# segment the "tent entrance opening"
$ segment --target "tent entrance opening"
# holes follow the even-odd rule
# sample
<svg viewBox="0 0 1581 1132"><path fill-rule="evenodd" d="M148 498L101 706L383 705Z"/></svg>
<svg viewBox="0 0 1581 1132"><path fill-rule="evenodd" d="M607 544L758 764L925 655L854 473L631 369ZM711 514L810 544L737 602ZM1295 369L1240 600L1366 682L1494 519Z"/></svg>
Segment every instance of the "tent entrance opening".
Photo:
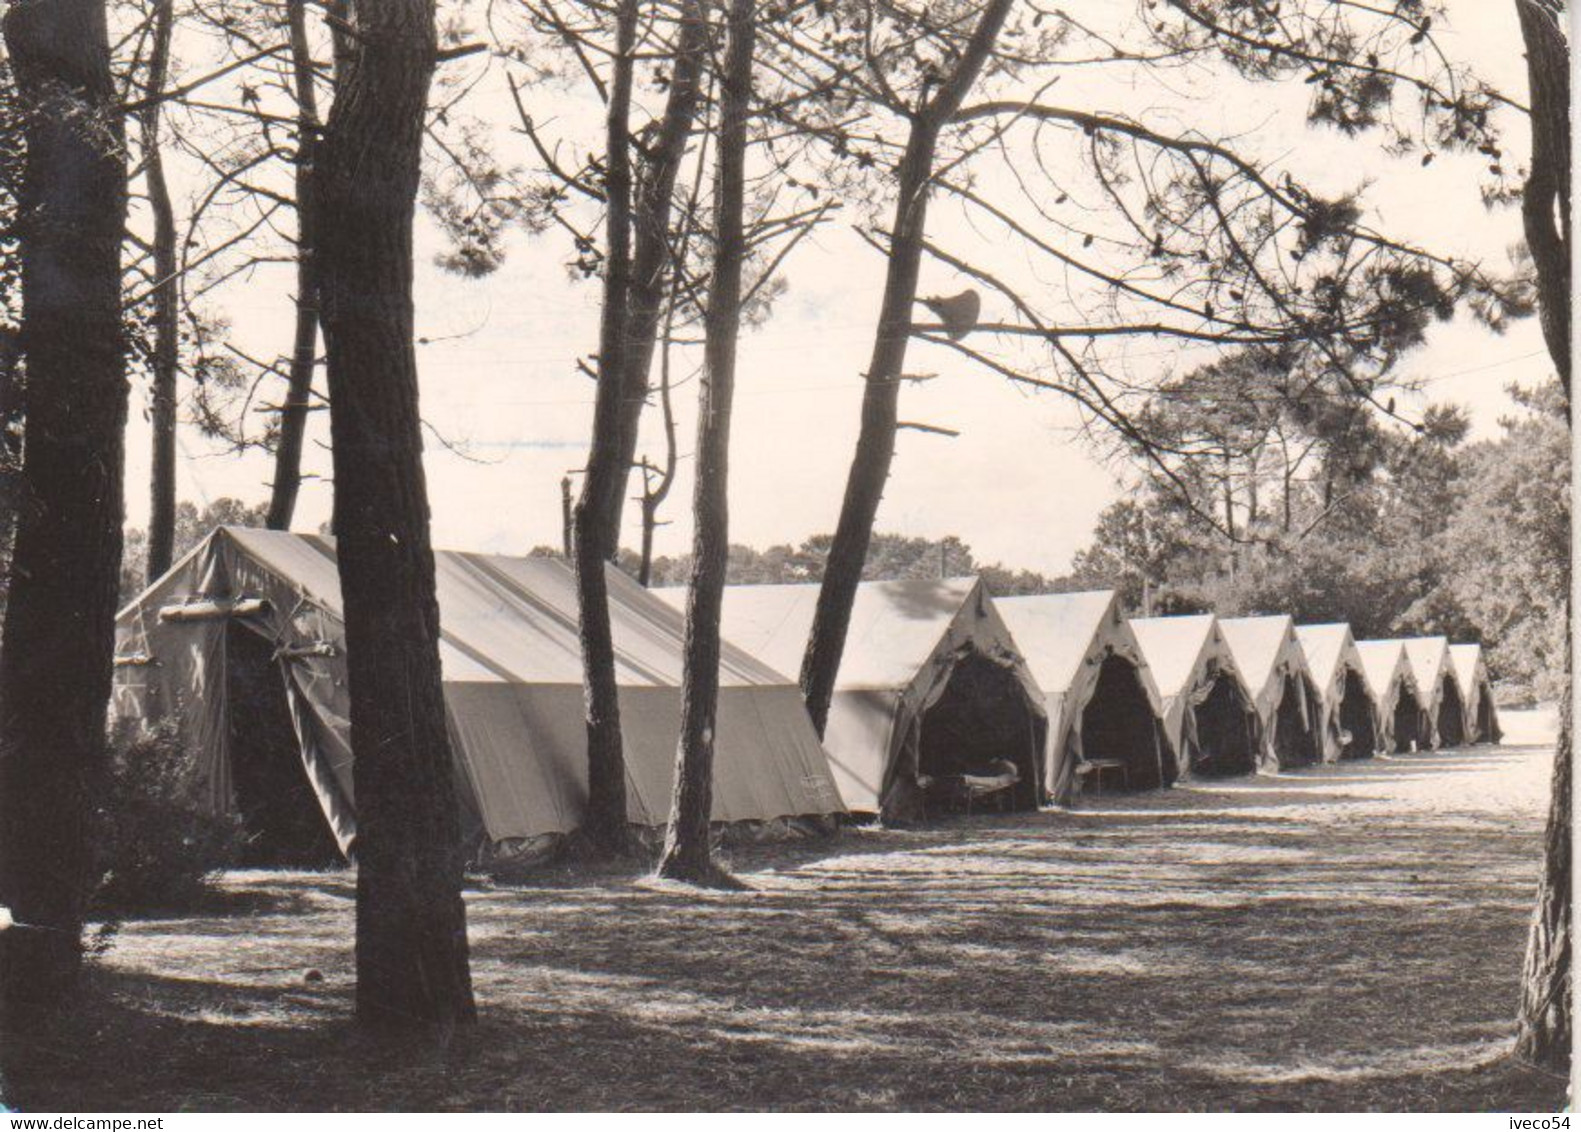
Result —
<svg viewBox="0 0 1581 1132"><path fill-rule="evenodd" d="M1041 799L1040 756L1048 723L1033 709L1022 686L1011 671L978 654L970 654L955 665L942 697L923 714L920 727L918 771L928 785L927 802L930 813L975 809L1035 810Z"/></svg>
<svg viewBox="0 0 1581 1132"><path fill-rule="evenodd" d="M1306 699L1309 709L1303 718L1302 703L1304 690L1300 677L1292 672L1284 677L1280 700L1275 716L1274 745L1279 767L1285 768L1309 765L1320 761L1317 730L1314 725L1315 716L1311 709L1316 703L1315 696L1307 695Z"/></svg>
<svg viewBox="0 0 1581 1132"><path fill-rule="evenodd" d="M1192 764L1193 773L1207 778L1249 774L1255 772L1256 752L1250 712L1243 696L1236 687L1232 677L1219 672L1208 695L1195 709L1197 748Z"/></svg>
<svg viewBox="0 0 1581 1132"><path fill-rule="evenodd" d="M1339 726L1351 737L1342 746L1340 757L1346 759L1370 757L1377 748L1374 716L1362 675L1353 669L1347 669L1342 697L1339 709Z"/></svg>
<svg viewBox="0 0 1581 1132"><path fill-rule="evenodd" d="M1463 701L1454 680L1447 675L1443 678L1437 723L1440 745L1453 747L1463 745L1466 739L1464 723L1465 717Z"/></svg>
<svg viewBox="0 0 1581 1132"><path fill-rule="evenodd" d="M1163 785L1156 719L1135 665L1121 657L1111 654L1103 660L1093 694L1083 710L1081 729L1082 760L1092 767L1117 764L1116 773L1087 774L1084 791L1107 787L1148 791Z"/></svg>
<svg viewBox="0 0 1581 1132"><path fill-rule="evenodd" d="M230 760L234 803L247 837L240 864L255 867L324 867L339 864L343 859L305 770L286 697L282 673L273 658L270 642L257 632L233 622L226 630L226 671Z"/></svg>
<svg viewBox="0 0 1581 1132"><path fill-rule="evenodd" d="M1402 687L1394 712L1394 752L1399 753L1407 752L1422 743L1422 726L1424 713L1416 696L1410 689Z"/></svg>
<svg viewBox="0 0 1581 1132"><path fill-rule="evenodd" d="M1480 690L1477 697L1477 712L1475 724L1476 730L1473 741L1477 743L1491 743L1497 740L1493 719L1494 708L1491 693L1485 685Z"/></svg>

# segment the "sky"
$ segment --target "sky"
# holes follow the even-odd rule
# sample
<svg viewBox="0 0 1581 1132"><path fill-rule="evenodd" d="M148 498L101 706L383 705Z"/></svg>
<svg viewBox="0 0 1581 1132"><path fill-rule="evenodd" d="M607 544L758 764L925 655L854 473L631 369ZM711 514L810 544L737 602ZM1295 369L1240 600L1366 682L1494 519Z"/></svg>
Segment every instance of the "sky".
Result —
<svg viewBox="0 0 1581 1132"><path fill-rule="evenodd" d="M596 348L599 287L567 278L570 250L562 234L516 235L502 269L484 279L461 279L434 264L443 242L431 223L419 220L416 301L423 416L432 426L425 458L436 546L513 553L560 542L560 479L585 460L594 386L574 364ZM877 528L909 535L961 537L982 560L1058 574L1085 543L1102 508L1136 488L1135 470L1102 459L1082 437L1074 408L1054 395L1023 391L947 352L916 342L907 369L939 376L902 392L901 417L958 430L957 438L902 432ZM742 337L731 453L731 540L761 546L795 542L834 528L855 437L865 368L882 284L883 262L844 223L823 227L799 247L786 270L787 289L767 322ZM1373 227L1441 250L1501 264L1521 233L1517 209L1485 210L1477 194L1478 164L1449 158L1430 167L1382 155L1375 141L1350 143L1301 121L1307 92L1299 83L1260 86L1172 74L1162 81L1105 72L1077 76L1061 90L1061 100L1122 108L1149 123L1235 138L1238 148L1334 193L1367 182ZM1426 382L1428 400L1461 403L1472 413L1474 436L1496 435L1498 417L1513 408L1502 388L1512 381L1532 383L1550 372L1535 319L1518 324L1502 337L1460 319L1433 329L1428 345L1406 359L1401 375ZM1526 92L1518 31L1509 6L1457 0L1441 36L1447 51L1518 99ZM226 286L213 304L250 352L270 356L289 349L291 274L267 266ZM256 503L268 498L269 459L258 453L236 458L186 426L180 435L179 495L199 504L225 495ZM690 461L696 381L676 389L683 462L655 543L660 554L689 548ZM331 511L326 421L315 413L308 448L305 484L295 526L315 530ZM146 523L149 444L145 390L136 390L128 457L128 521ZM596 123L584 95L549 83L529 94L535 115L557 118L563 131ZM942 207L934 216L940 237L988 251L993 238ZM1135 346L1136 365L1187 366L1191 356L1155 340ZM924 266L922 294L952 294L966 281L934 262ZM521 139L499 131L503 157L524 163L531 159ZM1523 161L1524 131L1514 122L1508 137L1509 161ZM637 545L636 507L628 507L624 543ZM656 419L644 429L643 449L657 458ZM504 88L484 83L478 90L498 103ZM1010 319L990 303L984 320Z"/></svg>

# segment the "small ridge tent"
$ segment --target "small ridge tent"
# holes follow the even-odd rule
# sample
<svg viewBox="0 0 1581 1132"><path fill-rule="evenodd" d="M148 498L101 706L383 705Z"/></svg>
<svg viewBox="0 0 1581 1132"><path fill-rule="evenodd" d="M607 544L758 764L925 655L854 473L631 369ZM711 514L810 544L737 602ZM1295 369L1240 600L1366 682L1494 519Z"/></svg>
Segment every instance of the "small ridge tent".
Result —
<svg viewBox="0 0 1581 1132"><path fill-rule="evenodd" d="M1466 740L1473 744L1498 744L1502 735L1488 671L1485 664L1481 645L1473 643L1449 645L1449 655L1466 703Z"/></svg>
<svg viewBox="0 0 1581 1132"><path fill-rule="evenodd" d="M1270 772L1318 763L1323 756L1319 693L1294 630L1293 618L1284 615L1220 618L1219 625L1256 708L1262 737L1260 768Z"/></svg>
<svg viewBox="0 0 1581 1132"><path fill-rule="evenodd" d="M278 862L317 854L327 831L343 853L352 851L355 818L341 598L333 539L254 529L219 528L118 615L114 714L147 723L173 719L194 757L210 808L239 813L257 845ZM465 828L477 857L497 860L535 851L578 827L586 795L586 749L576 593L570 569L557 561L441 551L435 555L445 703ZM713 813L715 821L759 823L844 812L827 761L792 680L729 646L722 659ZM609 582L632 822L651 827L667 821L681 706L682 622L674 610L611 567Z"/></svg>
<svg viewBox="0 0 1581 1132"><path fill-rule="evenodd" d="M1296 634L1318 690L1325 761L1370 757L1378 748L1378 712L1355 641L1347 623L1330 623L1296 627Z"/></svg>
<svg viewBox="0 0 1581 1132"><path fill-rule="evenodd" d="M1200 615L1131 619L1131 626L1162 699L1165 733L1177 755L1179 776L1215 777L1256 772L1259 746L1259 723L1254 705L1214 615Z"/></svg>
<svg viewBox="0 0 1581 1132"><path fill-rule="evenodd" d="M1122 617L1114 590L994 599L995 603L1042 691L1049 719L1046 761L1049 791L1055 803L1068 804L1079 791L1107 778L1125 789L1147 789L1165 784L1173 774L1173 756L1163 735L1161 701L1148 673L1131 629Z"/></svg>
<svg viewBox="0 0 1581 1132"><path fill-rule="evenodd" d="M1435 748L1460 746L1466 741L1466 698L1462 693L1454 667L1450 660L1447 637L1423 637L1404 640L1406 655L1422 695L1428 745Z"/></svg>
<svg viewBox="0 0 1581 1132"><path fill-rule="evenodd" d="M1416 678L1406 657L1403 641L1398 640L1367 640L1355 642L1378 712L1379 750L1403 752L1428 745L1427 723Z"/></svg>
<svg viewBox="0 0 1581 1132"><path fill-rule="evenodd" d="M973 796L963 791L968 780L1014 778L1014 785L997 797L1019 808L1034 808L1043 800L1043 758L1047 721L1039 689L980 579L974 578L864 582L859 586L823 741L841 794L852 811L881 813L887 821L913 820L933 809L948 809ZM722 627L725 638L776 669L799 672L820 588L815 584L727 586ZM684 608L685 590L654 591L676 607Z"/></svg>

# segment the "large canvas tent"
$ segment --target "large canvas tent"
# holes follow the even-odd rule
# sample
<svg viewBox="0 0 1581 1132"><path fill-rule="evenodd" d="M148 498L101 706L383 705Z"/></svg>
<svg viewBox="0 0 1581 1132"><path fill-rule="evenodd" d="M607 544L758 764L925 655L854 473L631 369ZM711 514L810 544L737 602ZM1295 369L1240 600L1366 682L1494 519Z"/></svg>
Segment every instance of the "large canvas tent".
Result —
<svg viewBox="0 0 1581 1132"><path fill-rule="evenodd" d="M1325 761L1371 757L1379 749L1378 711L1355 641L1348 625L1343 623L1296 626L1296 634L1319 693L1319 708Z"/></svg>
<svg viewBox="0 0 1581 1132"><path fill-rule="evenodd" d="M1401 640L1363 640L1356 643L1378 713L1379 750L1401 752L1428 745L1427 722L1421 693Z"/></svg>
<svg viewBox="0 0 1581 1132"><path fill-rule="evenodd" d="M320 811L342 852L353 848L355 816L340 586L333 539L281 532L221 527L118 615L114 711L122 719L175 722L196 759L210 808L240 812L256 839L287 841L318 826L303 814ZM442 552L435 554L445 702L465 827L480 857L522 853L578 828L586 798L586 754L577 606L572 573L557 560ZM723 824L839 814L845 809L793 681L728 645L722 659L712 817ZM667 819L679 725L682 621L675 611L611 567L609 582L632 822L655 827Z"/></svg>
<svg viewBox="0 0 1581 1132"><path fill-rule="evenodd" d="M1218 623L1251 696L1258 715L1262 741L1260 751L1261 768L1271 772L1317 763L1322 759L1322 734L1318 691L1295 633L1293 619L1286 615L1222 618Z"/></svg>
<svg viewBox="0 0 1581 1132"><path fill-rule="evenodd" d="M1473 744L1498 744L1502 738L1497 709L1481 645L1473 643L1449 645L1450 659L1465 700L1466 714L1466 740Z"/></svg>
<svg viewBox="0 0 1581 1132"><path fill-rule="evenodd" d="M1131 619L1131 626L1162 699L1165 733L1178 758L1178 774L1211 777L1254 773L1258 765L1259 723L1254 705L1214 615L1200 615Z"/></svg>
<svg viewBox="0 0 1581 1132"><path fill-rule="evenodd" d="M1122 618L1114 590L994 599L995 603L1043 693L1049 720L1046 761L1049 793L1055 802L1068 804L1080 790L1107 779L1128 790L1158 787L1173 777L1173 755L1162 732L1162 704L1128 623Z"/></svg>
<svg viewBox="0 0 1581 1132"><path fill-rule="evenodd" d="M1033 808L1042 800L1043 752L1047 723L1041 693L989 595L978 578L866 582L859 585L823 742L842 796L853 811L881 813L887 820L912 820L935 808L952 805L948 791L966 778L993 778L1009 762L1017 783L1006 796L1019 808ZM818 597L817 584L728 586L724 598L724 637L776 669L799 672ZM676 608L684 607L685 589L657 591Z"/></svg>
<svg viewBox="0 0 1581 1132"><path fill-rule="evenodd" d="M1406 656L1421 692L1426 720L1427 742L1432 748L1462 745L1465 741L1466 702L1449 655L1447 637L1408 638L1404 643Z"/></svg>

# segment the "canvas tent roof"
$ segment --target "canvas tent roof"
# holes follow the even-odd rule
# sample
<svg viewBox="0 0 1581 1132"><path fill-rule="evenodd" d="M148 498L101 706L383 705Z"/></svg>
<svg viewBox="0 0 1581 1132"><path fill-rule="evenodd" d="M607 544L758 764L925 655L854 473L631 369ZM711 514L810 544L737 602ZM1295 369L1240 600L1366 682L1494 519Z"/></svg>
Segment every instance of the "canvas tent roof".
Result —
<svg viewBox="0 0 1581 1132"><path fill-rule="evenodd" d="M1378 710L1356 642L1347 623L1326 623L1313 625L1296 626L1295 632L1320 695L1324 726L1325 758L1338 759L1340 752L1335 712L1339 710L1345 695L1348 671L1357 673L1367 693L1367 710L1376 736Z"/></svg>
<svg viewBox="0 0 1581 1132"><path fill-rule="evenodd" d="M1420 697L1415 675L1405 655L1404 642L1396 639L1356 641L1356 647L1369 683L1381 708L1391 706L1398 692L1390 693L1399 685L1404 684Z"/></svg>
<svg viewBox="0 0 1581 1132"><path fill-rule="evenodd" d="M1166 737L1183 762L1192 742L1190 714L1200 696L1205 695L1217 672L1233 680L1250 707L1251 696L1214 614L1130 619L1130 624L1161 697Z"/></svg>
<svg viewBox="0 0 1581 1132"><path fill-rule="evenodd" d="M1268 719L1277 708L1284 676L1291 671L1310 679L1311 675L1294 631L1293 619L1285 615L1221 618L1219 624L1260 715Z"/></svg>
<svg viewBox="0 0 1581 1132"><path fill-rule="evenodd" d="M854 601L838 683L842 689L889 689L910 685L937 647L943 633L981 586L976 577L931 580L910 580L861 583ZM731 642L772 667L788 673L799 673L821 587L811 584L727 585L724 598L726 636ZM652 591L677 610L684 610L686 588L672 587Z"/></svg>
<svg viewBox="0 0 1581 1132"><path fill-rule="evenodd" d="M1437 636L1404 639L1402 642L1407 660L1415 677L1418 688L1425 698L1424 707L1435 708L1442 693L1443 678L1446 673L1453 679L1454 671L1450 663L1447 637Z"/></svg>
<svg viewBox="0 0 1581 1132"><path fill-rule="evenodd" d="M1073 686L1090 655L1093 641L1111 625L1122 626L1114 590L996 598L996 605L1025 657L1035 679L1047 695L1062 695ZM1134 636L1127 630L1124 637L1135 652Z"/></svg>
<svg viewBox="0 0 1581 1132"><path fill-rule="evenodd" d="M1318 725L1316 705L1309 702L1309 689L1315 690L1316 686L1295 632L1293 620L1288 614L1219 619L1218 625L1228 644L1257 711L1262 728L1265 764L1276 770L1280 763L1276 722L1285 693L1287 678L1294 676L1297 682L1297 718L1302 729L1315 729ZM1303 757L1308 761L1318 756L1319 752L1315 747Z"/></svg>
<svg viewBox="0 0 1581 1132"><path fill-rule="evenodd" d="M1050 792L1058 802L1069 799L1074 761L1082 758L1082 715L1097 689L1102 664L1108 656L1118 656L1133 665L1153 720L1162 721L1163 705L1129 623L1124 620L1115 590L999 598L994 601L1044 695L1049 717L1047 760Z"/></svg>
<svg viewBox="0 0 1581 1132"><path fill-rule="evenodd" d="M1349 667L1365 675L1355 641L1346 622L1295 626L1295 631L1314 681L1325 696L1341 687L1344 670Z"/></svg>
<svg viewBox="0 0 1581 1132"><path fill-rule="evenodd" d="M1449 659L1454 669L1459 684L1469 697L1473 689L1489 681L1481 644L1475 643L1456 643L1448 646Z"/></svg>
<svg viewBox="0 0 1581 1132"><path fill-rule="evenodd" d="M1446 740L1439 733L1439 715L1444 697L1446 680L1452 684L1459 699L1462 709L1458 716L1463 718L1466 696L1459 683L1450 660L1448 641L1445 636L1407 638L1403 643L1407 660L1416 678L1429 724L1429 742L1436 747Z"/></svg>
<svg viewBox="0 0 1581 1132"><path fill-rule="evenodd" d="M117 715L148 719L173 712L202 762L213 806L225 807L231 796L224 676L226 620L171 620L168 609L200 600L262 599L261 609L236 619L276 644L285 690L303 734L303 757L343 848L355 830L339 577L332 538L240 528L220 528L118 615ZM445 698L461 794L481 840L496 846L576 829L586 794L586 764L576 592L571 570L558 560L439 551L435 554ZM793 681L738 649L723 649L713 817L722 822L763 820L844 810ZM655 826L667 818L680 709L682 623L675 611L613 568L608 580L624 732L631 819Z"/></svg>
<svg viewBox="0 0 1581 1132"><path fill-rule="evenodd" d="M1438 683L1444 669L1449 662L1447 639L1443 637L1403 638L1401 643L1418 686L1425 693L1431 696L1431 689Z"/></svg>
<svg viewBox="0 0 1581 1132"><path fill-rule="evenodd" d="M1149 665L1149 670L1162 698L1168 700L1184 691L1198 670L1200 659L1213 645L1215 618L1210 614L1165 617L1131 618L1129 623Z"/></svg>
<svg viewBox="0 0 1581 1132"><path fill-rule="evenodd" d="M1356 641L1356 645L1378 713L1380 745L1386 749L1392 745L1394 737L1394 717L1403 689L1409 689L1420 705L1423 699L1416 677L1406 656L1404 642L1397 639Z"/></svg>
<svg viewBox="0 0 1581 1132"><path fill-rule="evenodd" d="M954 664L965 651L976 651L1012 673L1040 714L1042 695L989 595L978 578L862 582L858 588L823 742L842 796L853 811L879 811L891 773L922 714L944 688ZM799 672L816 610L819 585L808 584L727 585L723 603L724 638L781 671ZM684 587L653 591L674 608L684 609L686 594Z"/></svg>
<svg viewBox="0 0 1581 1132"><path fill-rule="evenodd" d="M1480 742L1498 741L1500 732L1490 679L1481 645L1476 643L1459 643L1449 645L1449 657L1464 697L1467 720L1467 735ZM1489 725L1491 734L1484 736L1479 734L1478 719L1479 702L1485 697L1490 714Z"/></svg>

